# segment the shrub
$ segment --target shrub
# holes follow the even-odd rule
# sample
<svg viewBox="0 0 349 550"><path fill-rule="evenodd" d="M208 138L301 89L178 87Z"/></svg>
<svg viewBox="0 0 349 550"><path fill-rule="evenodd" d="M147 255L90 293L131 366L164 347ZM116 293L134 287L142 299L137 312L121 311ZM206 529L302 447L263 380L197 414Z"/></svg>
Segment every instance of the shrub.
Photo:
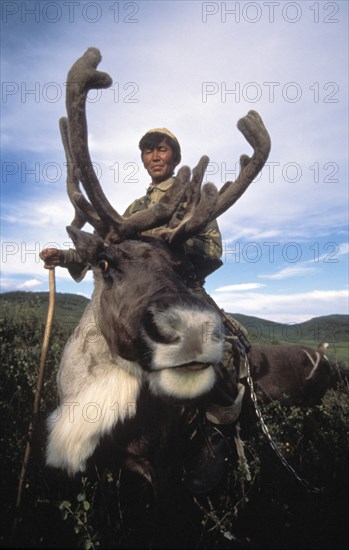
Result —
<svg viewBox="0 0 349 550"><path fill-rule="evenodd" d="M195 499L184 495L180 508L175 510L171 494L168 505L173 507L173 514L181 513L191 527L183 536L198 548L237 548L247 545L256 549L271 548L344 548L346 539L349 451L349 389L344 382L339 388L327 392L321 404L315 408L285 407L276 402L261 407L263 416L275 444L292 468L313 487L321 488L320 492L313 491L288 471L272 450L266 437L258 427L245 440L245 452L252 478L249 482L244 464L238 462L232 433L228 434L232 450L226 478L209 496ZM53 329L47 361L45 382L42 397L42 407L32 451L22 505L17 520L16 538L11 541L11 529L15 515L15 503L18 480L32 409L44 327L34 306L24 312L14 308L5 312L0 320L0 349L1 353L0 390L1 429L2 515L6 527L1 538L2 546L49 548L120 548L152 545L153 512L157 506L144 480L125 477L116 459L114 468L98 468L92 463L88 474L70 480L64 473L46 468L44 463L45 417L56 405L55 376L66 337L65 331L56 323ZM135 523L132 507L136 507L143 522Z"/></svg>

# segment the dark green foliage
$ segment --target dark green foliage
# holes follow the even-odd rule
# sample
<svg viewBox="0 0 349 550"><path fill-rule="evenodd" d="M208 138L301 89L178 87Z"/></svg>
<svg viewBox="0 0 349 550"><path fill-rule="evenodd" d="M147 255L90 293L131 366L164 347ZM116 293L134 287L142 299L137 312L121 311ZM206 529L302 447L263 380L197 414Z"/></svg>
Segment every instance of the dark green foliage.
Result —
<svg viewBox="0 0 349 550"><path fill-rule="evenodd" d="M167 530L163 531L157 522L165 517L164 511L158 509L150 487L145 481L120 469L117 456L111 460L107 469L99 466L92 460L87 474L70 480L64 473L44 467L45 417L56 405L55 377L64 344L87 301L78 297L73 308L71 295L60 297L47 360L41 411L38 420L21 508L18 515L15 533L11 533L15 515L15 504L18 481L32 409L46 313L47 296L27 293L2 295L0 325L1 370L0 375L1 442L1 516L3 524L0 541L2 547L18 548L144 548L169 547L195 548L308 549L347 548L347 518L349 487L349 392L345 381L335 390L328 391L321 404L313 409L287 408L275 403L263 406L262 413L273 439L283 455L299 475L322 490L316 493L294 477L280 462L260 428L249 422L244 431L245 451L252 479L246 481L246 468L238 462L230 428L224 431L231 444L231 455L225 480L208 496L195 499L179 484L178 495L168 494ZM68 332L66 321L70 317Z"/></svg>
<svg viewBox="0 0 349 550"><path fill-rule="evenodd" d="M35 322L45 324L48 302L48 292L30 292L17 291L0 294L0 308L1 316L6 318L9 316L13 318L18 319L23 316L27 319L31 319ZM68 337L80 319L89 301L87 298L74 294L55 293L55 322L65 334Z"/></svg>
<svg viewBox="0 0 349 550"><path fill-rule="evenodd" d="M314 408L286 407L277 402L270 403L261 407L263 418L267 425L272 438L282 455L298 475L298 479L284 467L271 449L267 438L259 431L248 439L248 444L255 454L263 457L258 489L263 498L258 509L258 498L251 508L259 511L254 526L256 532L260 528L259 543L264 548L345 548L347 537L347 513L349 502L349 386L344 382L335 390L329 390L320 404ZM266 519L273 515L273 511L280 518L278 527L273 520L272 530L266 529Z"/></svg>
<svg viewBox="0 0 349 550"><path fill-rule="evenodd" d="M1 444L1 493L7 497L1 501L5 509L4 516L7 520L5 532L8 537L11 526L10 519L13 515L13 506L15 502L18 479L23 457L29 423L32 419L32 414L42 342L44 331L44 323L38 314L39 304L35 299L28 310L24 311L13 303L10 307L2 307L0 321L0 346L1 368L0 372ZM43 448L42 443L43 424L46 411L52 409L56 401L55 375L64 344L64 336L59 326L53 326L51 342L46 364L46 376L43 391L43 402L37 424L33 445L32 456L35 468L28 471L26 491L29 495L33 487L41 487L41 475L44 482ZM40 491L35 497L40 501Z"/></svg>

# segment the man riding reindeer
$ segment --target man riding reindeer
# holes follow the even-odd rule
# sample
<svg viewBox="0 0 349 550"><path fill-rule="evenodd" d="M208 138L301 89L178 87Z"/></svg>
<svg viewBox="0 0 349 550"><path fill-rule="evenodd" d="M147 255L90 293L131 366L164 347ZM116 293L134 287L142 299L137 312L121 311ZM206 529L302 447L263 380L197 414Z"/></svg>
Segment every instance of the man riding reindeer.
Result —
<svg viewBox="0 0 349 550"><path fill-rule="evenodd" d="M192 491L198 493L205 492L217 484L220 480L223 472L226 456L229 450L222 432L222 425L235 423L239 415L244 386L239 385L241 390L237 397L227 393L228 380L237 382L242 373L238 374L231 358L231 343L227 342L225 357L218 367L218 381L213 403L208 405L205 410L196 411L196 418L190 418L190 438L195 449L187 466L186 482ZM150 208L162 198L175 182L174 172L181 159L181 148L178 140L172 132L165 128L155 128L148 131L139 142L142 162L150 177L151 182L144 196L135 200L126 210L123 216L128 217L133 213ZM201 294L213 304L204 289L205 277L221 267L222 243L221 234L215 218L196 236L186 241L184 249L187 260L194 268L195 277L187 282L189 288L192 292ZM45 262L44 267L48 269L57 266L66 268L75 281L80 282L85 276L90 267L74 249L63 250L48 248L40 252L40 258ZM246 350L246 336L243 328L235 322L226 329L243 355ZM185 203L178 208L177 217L185 212ZM146 233L153 234L157 232L157 228Z"/></svg>
<svg viewBox="0 0 349 550"><path fill-rule="evenodd" d="M141 139L139 145L143 164L151 178L151 182L147 190L146 195L136 200L126 209L124 216L128 217L135 212L149 208L159 201L173 184L174 180L174 170L181 160L181 148L177 139L167 128L156 128L148 131ZM205 277L221 266L222 244L221 235L216 220L212 220L199 235L185 242L185 252L188 259L194 264L197 280L192 282L194 286L203 286ZM40 253L40 258L45 261L45 267L61 266L67 268L72 277L78 282L83 279L89 267L74 249L60 250L53 248L47 248Z"/></svg>

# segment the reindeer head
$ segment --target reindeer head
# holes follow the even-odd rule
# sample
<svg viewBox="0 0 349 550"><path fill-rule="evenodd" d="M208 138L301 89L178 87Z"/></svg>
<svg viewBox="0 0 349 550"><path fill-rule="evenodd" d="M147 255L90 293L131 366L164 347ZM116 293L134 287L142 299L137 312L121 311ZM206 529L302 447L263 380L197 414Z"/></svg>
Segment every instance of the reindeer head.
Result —
<svg viewBox="0 0 349 550"><path fill-rule="evenodd" d="M67 117L60 120L61 133L67 159L68 172L67 189L76 212L73 222L67 229L80 255L92 265L96 283L95 298L98 302L97 313L100 329L113 355L132 362L143 370L153 393L183 399L198 397L210 390L215 380L213 365L221 360L223 345L219 315L200 297L195 296L188 288L188 280L196 275L182 253L182 245L189 239L199 234L209 222L225 212L243 193L264 165L270 151L270 138L259 115L253 111L238 122L238 127L254 150L252 158L243 155L240 160L241 170L236 182L227 182L219 192L212 183L201 185L209 159L203 156L192 173L188 167L180 168L173 184L161 201L148 210L137 212L127 218L121 216L109 203L94 172L88 149L85 106L88 89L109 87L112 81L108 75L95 70L101 58L98 49L90 48L69 70L67 86ZM86 221L95 228L95 235L80 230ZM80 180L89 200L80 192ZM155 229L156 236L148 236L147 232ZM186 204L186 210L179 208L179 204Z"/></svg>

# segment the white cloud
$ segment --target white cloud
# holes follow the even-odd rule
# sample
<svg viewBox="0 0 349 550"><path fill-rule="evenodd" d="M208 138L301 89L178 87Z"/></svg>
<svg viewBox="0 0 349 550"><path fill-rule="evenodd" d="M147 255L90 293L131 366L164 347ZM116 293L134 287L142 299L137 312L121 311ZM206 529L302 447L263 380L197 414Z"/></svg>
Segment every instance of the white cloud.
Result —
<svg viewBox="0 0 349 550"><path fill-rule="evenodd" d="M37 287L42 286L43 282L36 279L30 279L18 285L17 284L17 289L22 290L31 290Z"/></svg>
<svg viewBox="0 0 349 550"><path fill-rule="evenodd" d="M274 280L279 280L291 277L298 277L306 275L309 275L316 270L313 268L301 266L291 266L282 269L275 273L271 274L261 274L257 277Z"/></svg>
<svg viewBox="0 0 349 550"><path fill-rule="evenodd" d="M343 256L348 255L349 251L349 243L341 243L338 245L334 242L330 243L329 242L327 247L328 251L324 254L319 256L318 262L319 261L328 260L328 258L334 256L334 254L337 260L339 256Z"/></svg>
<svg viewBox="0 0 349 550"><path fill-rule="evenodd" d="M215 292L230 292L241 291L252 290L260 288L265 286L264 284L258 283L242 283L240 284L236 284L223 286L216 289L215 288Z"/></svg>
<svg viewBox="0 0 349 550"><path fill-rule="evenodd" d="M347 242L343 243L341 243L339 244L339 248L338 252L340 255L344 255L349 254L349 243Z"/></svg>
<svg viewBox="0 0 349 550"><path fill-rule="evenodd" d="M315 290L307 292L298 292L286 294L280 293L275 294L267 293L255 293L249 292L243 293L235 292L227 293L213 292L211 295L218 305L226 311L232 313L241 313L283 323L299 323L317 316L328 315L336 313L343 314L348 314L348 289L340 290Z"/></svg>

